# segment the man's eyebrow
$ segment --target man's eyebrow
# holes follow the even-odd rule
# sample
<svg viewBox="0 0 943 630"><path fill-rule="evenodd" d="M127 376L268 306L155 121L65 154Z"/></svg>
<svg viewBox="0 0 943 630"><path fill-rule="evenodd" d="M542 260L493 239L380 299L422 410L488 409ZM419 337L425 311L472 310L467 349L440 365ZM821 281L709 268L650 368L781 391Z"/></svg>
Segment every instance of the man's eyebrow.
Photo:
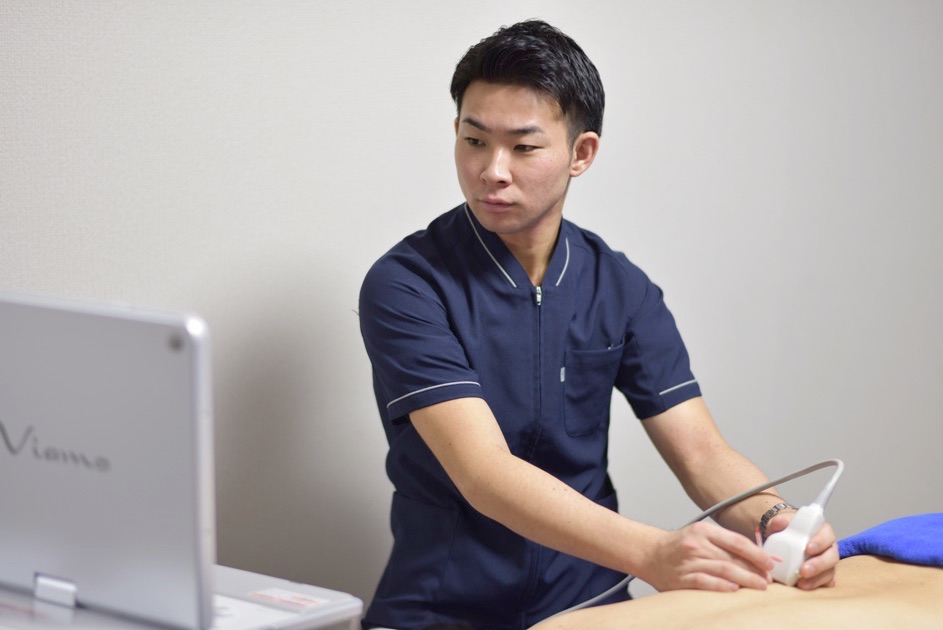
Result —
<svg viewBox="0 0 943 630"><path fill-rule="evenodd" d="M508 135L527 135L537 133L543 133L543 129L537 125L526 125L526 126L509 130L505 132ZM461 121L482 131L487 132L491 132L492 130L484 124L471 116L465 116Z"/></svg>

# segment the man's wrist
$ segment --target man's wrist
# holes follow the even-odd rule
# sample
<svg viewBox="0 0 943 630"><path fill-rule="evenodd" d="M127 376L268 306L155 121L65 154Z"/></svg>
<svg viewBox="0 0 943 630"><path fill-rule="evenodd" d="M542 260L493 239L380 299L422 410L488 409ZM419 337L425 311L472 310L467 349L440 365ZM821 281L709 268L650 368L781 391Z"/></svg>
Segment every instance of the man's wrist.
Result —
<svg viewBox="0 0 943 630"><path fill-rule="evenodd" d="M778 514L782 511L787 509L796 510L796 508L787 502L780 502L775 505L765 512L760 519L759 524L759 529L762 542L765 542L767 538L767 527L770 521Z"/></svg>

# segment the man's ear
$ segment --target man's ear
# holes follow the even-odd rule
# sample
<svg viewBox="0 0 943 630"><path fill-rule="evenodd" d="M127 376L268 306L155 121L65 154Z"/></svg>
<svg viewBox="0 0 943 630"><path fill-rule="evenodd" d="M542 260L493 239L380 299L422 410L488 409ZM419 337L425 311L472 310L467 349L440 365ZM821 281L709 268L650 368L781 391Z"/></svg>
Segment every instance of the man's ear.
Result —
<svg viewBox="0 0 943 630"><path fill-rule="evenodd" d="M587 170L594 160L599 149L600 137L596 132L586 131L579 135L573 144L572 157L570 169L570 177L577 177Z"/></svg>
<svg viewBox="0 0 943 630"><path fill-rule="evenodd" d="M456 115L456 117L454 121L454 128L456 136L458 133L459 123L459 119Z"/></svg>

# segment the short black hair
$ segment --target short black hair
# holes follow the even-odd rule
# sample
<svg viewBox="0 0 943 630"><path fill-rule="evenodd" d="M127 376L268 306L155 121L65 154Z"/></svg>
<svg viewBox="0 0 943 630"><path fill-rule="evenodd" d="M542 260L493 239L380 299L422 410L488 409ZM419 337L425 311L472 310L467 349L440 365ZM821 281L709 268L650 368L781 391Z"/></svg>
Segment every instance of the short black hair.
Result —
<svg viewBox="0 0 943 630"><path fill-rule="evenodd" d="M458 63L452 78L450 92L460 113L464 93L473 81L526 86L550 96L558 103L569 124L571 140L584 131L592 131L601 135L605 100L604 89L597 69L577 43L563 32L541 20L528 20L509 26L505 26L470 48Z"/></svg>

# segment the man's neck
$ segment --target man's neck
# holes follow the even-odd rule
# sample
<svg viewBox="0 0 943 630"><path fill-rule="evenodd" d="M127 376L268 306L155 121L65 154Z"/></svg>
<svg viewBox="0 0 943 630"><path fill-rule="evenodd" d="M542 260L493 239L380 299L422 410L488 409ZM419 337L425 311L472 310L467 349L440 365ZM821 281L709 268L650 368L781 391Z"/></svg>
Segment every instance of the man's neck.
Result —
<svg viewBox="0 0 943 630"><path fill-rule="evenodd" d="M534 238L530 235L523 238L519 235L512 234L499 236L505 245L521 265L534 286L541 286L554 251L559 233L559 224L557 230L545 238Z"/></svg>

